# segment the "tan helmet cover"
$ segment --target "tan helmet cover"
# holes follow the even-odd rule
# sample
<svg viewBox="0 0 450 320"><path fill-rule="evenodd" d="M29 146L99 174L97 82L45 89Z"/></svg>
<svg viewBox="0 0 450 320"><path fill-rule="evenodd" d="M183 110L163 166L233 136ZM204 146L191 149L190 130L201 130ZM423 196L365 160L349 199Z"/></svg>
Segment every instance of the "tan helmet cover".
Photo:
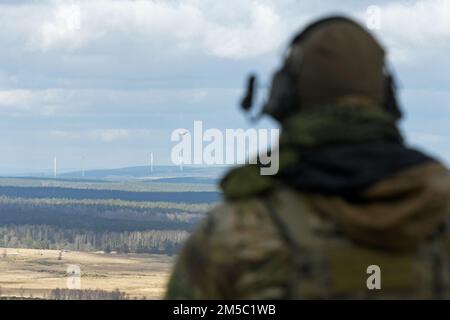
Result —
<svg viewBox="0 0 450 320"><path fill-rule="evenodd" d="M294 71L298 76L299 95L302 108L348 100L365 100L375 104L382 105L385 97L384 50L374 37L360 25L350 20L341 20L327 21L310 30L301 41L293 45L292 49L287 62L292 64Z"/></svg>

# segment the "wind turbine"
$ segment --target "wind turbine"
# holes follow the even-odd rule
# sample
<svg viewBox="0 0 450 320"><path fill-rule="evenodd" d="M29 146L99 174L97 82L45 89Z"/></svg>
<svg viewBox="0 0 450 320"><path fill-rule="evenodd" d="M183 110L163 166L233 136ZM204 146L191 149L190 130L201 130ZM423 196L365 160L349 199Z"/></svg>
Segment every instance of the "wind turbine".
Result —
<svg viewBox="0 0 450 320"><path fill-rule="evenodd" d="M183 152L181 151L180 150L179 157L180 171L183 171ZM184 136L189 132L187 131L183 131L185 132L180 132L178 133L180 138L180 141L184 139Z"/></svg>
<svg viewBox="0 0 450 320"><path fill-rule="evenodd" d="M153 159L154 161L153 156L153 152L151 152L150 155L150 173L153 173Z"/></svg>
<svg viewBox="0 0 450 320"><path fill-rule="evenodd" d="M57 159L55 155L54 160L54 171L53 173L55 179L57 176Z"/></svg>
<svg viewBox="0 0 450 320"><path fill-rule="evenodd" d="M85 177L85 173L84 162L85 158L83 155L81 161L82 159L82 172L81 173L82 177Z"/></svg>
<svg viewBox="0 0 450 320"><path fill-rule="evenodd" d="M181 150L179 154L179 159L180 171L183 171L183 154Z"/></svg>
<svg viewBox="0 0 450 320"><path fill-rule="evenodd" d="M183 131L185 132L179 132L178 135L180 136L180 140L182 140L184 136L189 132L187 131Z"/></svg>

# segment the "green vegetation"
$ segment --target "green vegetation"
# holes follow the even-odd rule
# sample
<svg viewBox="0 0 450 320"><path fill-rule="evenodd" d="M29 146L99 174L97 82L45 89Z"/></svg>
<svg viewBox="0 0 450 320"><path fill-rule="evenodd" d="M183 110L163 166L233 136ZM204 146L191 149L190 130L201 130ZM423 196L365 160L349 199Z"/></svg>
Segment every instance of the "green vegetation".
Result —
<svg viewBox="0 0 450 320"><path fill-rule="evenodd" d="M167 190L182 190L186 185L170 182L157 185L140 182L85 182L61 180L0 178L0 247L39 249L48 249L86 251L96 251L130 253L157 253L174 254L205 214L215 204L201 201L216 193L200 192L201 187L195 186L192 192L173 192ZM119 196L130 196L132 199L137 192L136 201L118 199ZM167 198L175 201L145 201L146 197L152 199ZM47 194L57 194L56 198L46 197ZM186 199L192 203L184 203L182 199ZM132 194L123 195L123 190ZM67 194L75 198L63 197ZM98 190L109 190L109 192L101 192ZM15 196L5 196L9 193Z"/></svg>
<svg viewBox="0 0 450 320"><path fill-rule="evenodd" d="M108 231L92 231L80 229L75 229L61 228L45 225L9 225L0 227L0 247L11 248L44 249L49 249L83 251L102 251L109 253L113 251L121 253L135 253L172 254L176 253L183 242L190 234L184 230L157 230L135 231L112 232Z"/></svg>
<svg viewBox="0 0 450 320"><path fill-rule="evenodd" d="M128 300L127 295L123 292L122 292L117 289L113 291L98 290L84 289L86 290L64 289L58 288L51 290L47 298L53 300Z"/></svg>
<svg viewBox="0 0 450 320"><path fill-rule="evenodd" d="M28 204L33 206L46 205L52 206L63 205L71 205L75 206L79 205L90 206L105 206L129 208L152 209L156 208L165 209L172 209L190 212L205 212L214 206L212 204L202 203L197 204L187 203L163 202L139 202L116 199L78 199L56 198L30 198L8 197L0 195L0 206L6 204Z"/></svg>
<svg viewBox="0 0 450 320"><path fill-rule="evenodd" d="M216 184L188 183L166 183L149 180L143 180L121 181L117 182L113 181L97 181L87 180L89 181L50 179L24 178L0 178L0 186L41 187L49 187L70 188L79 189L102 190L115 190L137 192L215 192L218 190Z"/></svg>

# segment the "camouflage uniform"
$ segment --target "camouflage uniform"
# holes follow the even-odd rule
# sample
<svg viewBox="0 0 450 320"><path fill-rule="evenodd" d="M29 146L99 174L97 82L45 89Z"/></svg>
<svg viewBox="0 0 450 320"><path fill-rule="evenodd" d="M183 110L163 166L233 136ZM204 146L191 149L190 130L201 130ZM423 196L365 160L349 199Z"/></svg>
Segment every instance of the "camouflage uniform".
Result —
<svg viewBox="0 0 450 320"><path fill-rule="evenodd" d="M276 197L285 198L283 204L287 206L283 214L291 218L295 216L297 221L290 223L291 228L298 225L293 241L285 238L284 233L290 230L285 224L286 231L280 231L261 199L255 199L221 205L211 212L208 218L189 240L179 258L169 285L167 299L288 299L337 298L450 298L449 280L448 239L442 237L429 242L412 252L388 252L360 245L339 234L335 225L317 220L311 209L305 206L305 198L288 190L280 190ZM367 270L368 265L378 265L381 269L381 290L368 290L366 286ZM310 220L306 225L302 220Z"/></svg>
<svg viewBox="0 0 450 320"><path fill-rule="evenodd" d="M360 193L361 201L348 200L340 196L298 191L270 177L260 176L257 167L245 166L234 170L225 178L222 187L227 201L213 209L199 228L188 241L179 257L168 288L167 298L194 299L264 299L309 298L437 298L450 297L449 235L446 231L450 194L450 179L447 169L437 162L432 160L402 170L372 185ZM368 277L367 268L371 265L378 265L381 270L381 290L368 290L366 283ZM280 148L281 173L289 161L297 161L282 144ZM337 139L340 131L346 140L346 131L339 130L329 138ZM364 137L363 133L354 137Z"/></svg>
<svg viewBox="0 0 450 320"><path fill-rule="evenodd" d="M344 88L334 96L318 95L316 89L303 99L306 103L281 122L283 130L280 139L280 170L276 176L260 176L258 165L248 165L232 170L223 180L221 186L226 200L210 212L205 220L187 242L179 256L168 286L167 299L290 299L371 298L376 299L415 298L450 298L450 244L447 228L449 217L450 177L447 169L437 161L417 151L406 147L397 126L397 118L381 105L381 94L377 91L371 96L369 90L376 80L361 81L367 84L367 94L344 94L348 88ZM353 32L354 37L343 37L334 26L328 35L324 30L319 35L330 41L316 41L318 46L325 46L309 59L306 52L301 57L314 66L314 58L320 63L327 63L331 52L338 50L330 43L335 39L344 41L356 39L351 48L360 48L364 52L367 47L359 45L358 32L347 25L342 27L345 32ZM312 69L310 74L314 81L305 78L302 83L332 86L340 84L339 77L328 77L330 70L326 68L323 82ZM381 289L368 290L368 266L379 266L381 273ZM361 68L370 64L365 73L355 67L353 83L359 76L369 74L374 66L361 58ZM359 62L340 53L335 55L352 64ZM372 45L379 53L377 66L381 68L382 50ZM339 66L338 75L345 71L345 66Z"/></svg>

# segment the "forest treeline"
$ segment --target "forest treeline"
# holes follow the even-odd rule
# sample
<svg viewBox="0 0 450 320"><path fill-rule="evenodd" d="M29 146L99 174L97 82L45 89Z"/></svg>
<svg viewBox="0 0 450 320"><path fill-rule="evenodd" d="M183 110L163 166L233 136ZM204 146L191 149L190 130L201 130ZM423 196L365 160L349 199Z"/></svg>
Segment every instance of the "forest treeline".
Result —
<svg viewBox="0 0 450 320"><path fill-rule="evenodd" d="M12 186L0 186L0 194L9 197L38 198L59 198L82 199L118 199L132 201L161 201L172 202L195 203L213 203L219 201L221 196L219 192L176 192L154 191L150 192L146 191L137 192L122 190L96 189L64 188L66 187L44 187Z"/></svg>
<svg viewBox="0 0 450 320"><path fill-rule="evenodd" d="M182 230L158 230L136 231L112 232L106 231L100 232L77 229L67 229L44 225L9 225L5 226L0 226L0 247L15 248L50 249L62 250L89 251L103 251L107 253L114 251L121 253L132 253L175 254L180 248L185 239L189 236L189 232Z"/></svg>
<svg viewBox="0 0 450 320"><path fill-rule="evenodd" d="M214 192L218 191L217 185L217 181L213 179L203 178L165 178L146 180L118 181L92 180L86 179L64 179L60 178L56 179L34 178L12 178L0 177L0 186L30 187L55 187L91 190L97 189L102 190L114 190L138 192Z"/></svg>
<svg viewBox="0 0 450 320"><path fill-rule="evenodd" d="M86 229L96 231L117 231L172 230L191 230L203 216L207 207L198 205L197 211L189 204L172 207L163 203L159 206L137 206L135 202L128 202L123 206L123 202L111 199L92 204L87 200L72 200L60 201L56 199L30 199L10 198L2 196L0 200L0 225L8 225L12 224L19 225L48 225L72 229Z"/></svg>
<svg viewBox="0 0 450 320"><path fill-rule="evenodd" d="M11 247L87 251L115 251L123 253L157 253L172 254L177 252L185 239L204 216L210 205L206 204L190 204L159 202L135 202L113 199L94 200L90 199L41 199L13 198L0 196L0 247Z"/></svg>
<svg viewBox="0 0 450 320"><path fill-rule="evenodd" d="M122 292L117 289L113 291L98 290L86 289L82 290L68 289L63 289L57 288L52 290L51 290L46 298L53 300L127 300L128 298L126 294Z"/></svg>

